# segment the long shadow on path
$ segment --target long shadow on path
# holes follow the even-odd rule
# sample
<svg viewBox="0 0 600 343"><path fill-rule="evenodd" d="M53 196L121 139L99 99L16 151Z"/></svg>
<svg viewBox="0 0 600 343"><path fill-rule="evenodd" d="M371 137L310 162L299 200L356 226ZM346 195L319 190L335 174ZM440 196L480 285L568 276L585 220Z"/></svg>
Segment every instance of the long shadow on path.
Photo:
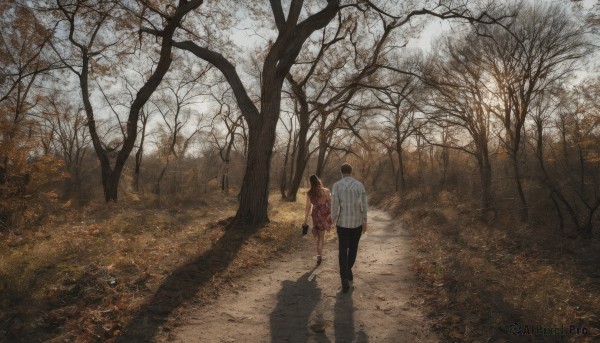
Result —
<svg viewBox="0 0 600 343"><path fill-rule="evenodd" d="M277 305L270 315L271 342L307 342L309 336L315 335L309 331L309 322L311 314L317 306L321 300L322 291L318 286L315 278L310 278L316 268L302 275L297 281L293 281L287 280L282 282L282 287L277 296ZM317 337L317 342L330 342L325 336Z"/></svg>
<svg viewBox="0 0 600 343"><path fill-rule="evenodd" d="M335 342L349 342L364 343L368 342L368 337L362 329L356 332L354 316L354 308L352 296L353 296L354 287L352 287L349 293L340 292L337 294L334 312L334 320Z"/></svg>
<svg viewBox="0 0 600 343"><path fill-rule="evenodd" d="M212 248L176 270L166 279L146 305L143 306L133 319L124 329L122 335L118 337L117 342L149 342L157 333L161 325L165 323L171 313L185 301L194 298L198 291L211 280L214 275L226 269L233 260L243 243L259 229L247 227L249 228L228 227L222 237L213 244Z"/></svg>

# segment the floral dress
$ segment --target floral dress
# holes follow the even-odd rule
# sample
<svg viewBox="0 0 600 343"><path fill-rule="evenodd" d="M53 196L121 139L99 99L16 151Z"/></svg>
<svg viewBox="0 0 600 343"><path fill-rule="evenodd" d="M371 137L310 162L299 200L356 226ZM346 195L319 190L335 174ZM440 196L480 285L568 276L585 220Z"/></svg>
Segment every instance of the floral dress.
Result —
<svg viewBox="0 0 600 343"><path fill-rule="evenodd" d="M331 202L330 200L320 203L316 202L320 199L310 199L313 206L311 215L313 223L313 228L312 232L314 236L318 236L319 232L324 231L330 231L333 222L331 216Z"/></svg>

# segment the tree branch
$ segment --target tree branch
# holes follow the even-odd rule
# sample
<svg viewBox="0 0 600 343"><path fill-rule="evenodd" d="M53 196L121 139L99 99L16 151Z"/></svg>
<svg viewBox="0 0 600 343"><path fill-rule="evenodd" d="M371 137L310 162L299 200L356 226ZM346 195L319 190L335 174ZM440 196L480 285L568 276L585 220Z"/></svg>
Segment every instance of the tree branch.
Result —
<svg viewBox="0 0 600 343"><path fill-rule="evenodd" d="M283 10L281 4L281 0L270 0L270 2L276 25L279 31L283 31L282 30L285 24L285 18Z"/></svg>
<svg viewBox="0 0 600 343"><path fill-rule="evenodd" d="M207 48L198 45L191 41L177 42L173 41L173 46L190 52L196 56L210 63L220 70L230 85L239 105L241 111L245 118L250 122L258 120L259 114L258 110L250 98L240 78L235 69L234 65L222 55Z"/></svg>

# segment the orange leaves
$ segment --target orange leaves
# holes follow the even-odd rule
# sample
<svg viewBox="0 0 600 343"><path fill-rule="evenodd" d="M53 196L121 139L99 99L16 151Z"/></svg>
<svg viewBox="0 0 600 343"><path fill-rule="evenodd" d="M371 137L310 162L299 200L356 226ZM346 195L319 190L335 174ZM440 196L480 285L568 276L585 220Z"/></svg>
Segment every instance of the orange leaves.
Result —
<svg viewBox="0 0 600 343"><path fill-rule="evenodd" d="M7 154L9 163L4 172L5 181L0 186L0 208L4 208L1 214L7 218L4 225L30 225L46 215L50 209L57 205L58 195L54 190L48 189L48 186L63 179L64 175L61 170L63 162L51 156L42 156L33 162L27 160L30 152L26 149L14 150Z"/></svg>

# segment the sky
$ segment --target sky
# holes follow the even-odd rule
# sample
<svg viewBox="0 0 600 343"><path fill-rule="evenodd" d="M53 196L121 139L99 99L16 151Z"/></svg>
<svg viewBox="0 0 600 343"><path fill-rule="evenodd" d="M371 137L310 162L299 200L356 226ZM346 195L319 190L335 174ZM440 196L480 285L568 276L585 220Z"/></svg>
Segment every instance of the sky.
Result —
<svg viewBox="0 0 600 343"><path fill-rule="evenodd" d="M431 48L431 44L435 41L435 39L447 31L452 29L454 27L458 27L459 25L450 23L450 21L433 18L430 21L421 32L421 35L417 38L411 40L406 47L413 48L418 48L428 52ZM600 12L600 0L581 0L580 3L584 11L590 11L595 5ZM539 2L545 2L558 1L556 0L529 0L534 3Z"/></svg>

